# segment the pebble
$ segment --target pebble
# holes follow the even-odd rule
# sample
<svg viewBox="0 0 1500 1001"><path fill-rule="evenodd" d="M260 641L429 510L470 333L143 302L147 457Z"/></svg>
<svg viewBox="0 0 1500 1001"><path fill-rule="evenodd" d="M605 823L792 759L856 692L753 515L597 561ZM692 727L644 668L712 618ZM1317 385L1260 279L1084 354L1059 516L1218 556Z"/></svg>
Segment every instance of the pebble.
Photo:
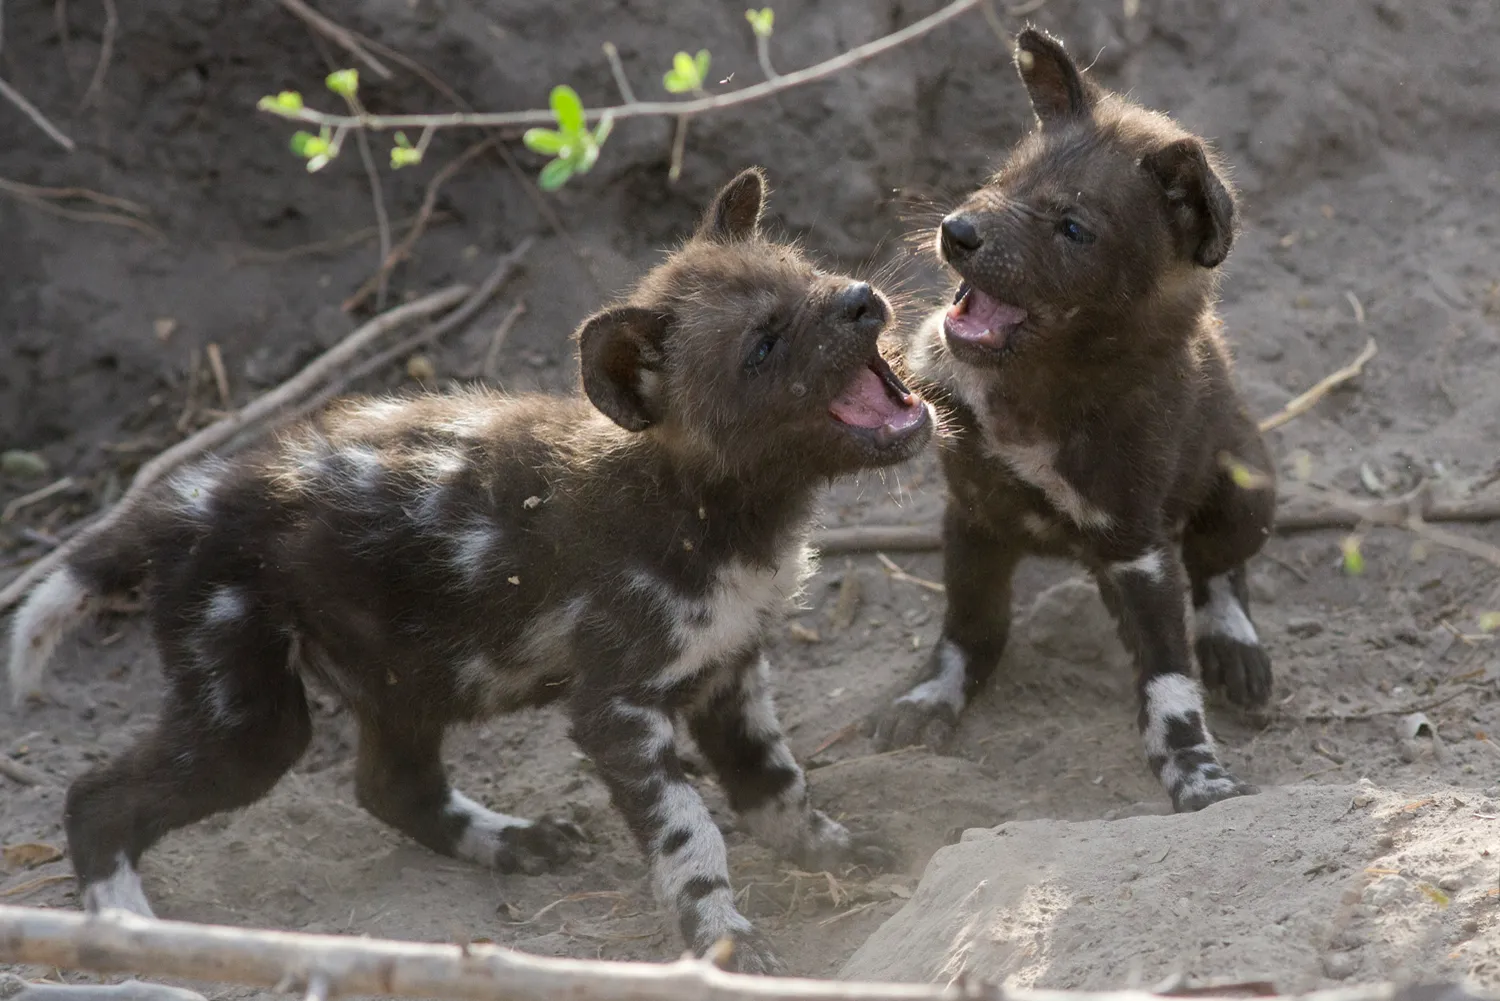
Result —
<svg viewBox="0 0 1500 1001"><path fill-rule="evenodd" d="M1356 958L1348 953L1330 953L1323 958L1323 968L1326 975L1331 979L1342 980L1351 976L1357 968L1358 964Z"/></svg>
<svg viewBox="0 0 1500 1001"><path fill-rule="evenodd" d="M1366 902L1378 908L1383 909L1398 901L1406 895L1410 887L1409 881L1399 875L1388 875L1366 888L1363 895Z"/></svg>
<svg viewBox="0 0 1500 1001"><path fill-rule="evenodd" d="M1437 884L1440 889L1451 893L1463 889L1464 881L1459 875L1449 875L1441 878Z"/></svg>
<svg viewBox="0 0 1500 1001"><path fill-rule="evenodd" d="M1316 636L1324 631L1324 624L1317 619L1304 617L1295 617L1288 621L1286 629L1287 633L1302 638L1310 638Z"/></svg>
<svg viewBox="0 0 1500 1001"><path fill-rule="evenodd" d="M1478 932L1480 925L1477 919L1470 918L1465 920L1460 927L1464 933L1472 935Z"/></svg>

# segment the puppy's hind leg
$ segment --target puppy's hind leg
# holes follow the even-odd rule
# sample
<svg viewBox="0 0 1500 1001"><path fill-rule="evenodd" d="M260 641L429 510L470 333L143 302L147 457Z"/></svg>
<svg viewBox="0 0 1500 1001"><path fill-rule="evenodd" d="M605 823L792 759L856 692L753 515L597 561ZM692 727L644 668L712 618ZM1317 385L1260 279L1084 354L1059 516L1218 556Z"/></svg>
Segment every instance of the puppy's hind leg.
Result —
<svg viewBox="0 0 1500 1001"><path fill-rule="evenodd" d="M441 758L442 730L437 728L404 726L376 718L362 718L356 772L356 793L359 803L373 815L439 854L459 858L506 873L519 872L534 874L547 871L571 858L574 843L583 840L582 831L569 821L548 817L531 820L490 811L450 786Z"/></svg>
<svg viewBox="0 0 1500 1001"><path fill-rule="evenodd" d="M142 854L166 834L222 811L244 807L263 797L302 754L310 740L311 728L302 681L287 668L291 642L276 625L258 616L235 589L221 587L177 629L157 629L168 686L159 720L153 729L118 757L80 777L67 792L64 820L70 852L86 909L123 908L149 917L151 913L136 870Z"/></svg>

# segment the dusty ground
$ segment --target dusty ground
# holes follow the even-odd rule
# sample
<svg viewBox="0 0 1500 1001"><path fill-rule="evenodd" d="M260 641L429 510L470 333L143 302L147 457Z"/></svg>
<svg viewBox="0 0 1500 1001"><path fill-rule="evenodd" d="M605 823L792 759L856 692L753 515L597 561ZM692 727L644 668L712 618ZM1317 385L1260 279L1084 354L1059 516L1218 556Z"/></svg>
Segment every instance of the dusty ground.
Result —
<svg viewBox="0 0 1500 1001"><path fill-rule="evenodd" d="M1217 139L1237 170L1245 221L1224 285L1224 312L1252 408L1267 414L1375 338L1382 351L1361 379L1271 438L1286 476L1299 465L1353 492L1399 491L1424 476L1453 496L1494 496L1500 395L1489 361L1500 344L1500 130L1500 9L1487 0L1424 4L1146 1L1129 21L1119 5L1053 0L1035 15L1116 85ZM0 71L80 143L68 156L4 105L0 177L29 184L84 186L146 204L165 241L1 198L0 447L34 449L83 486L0 526L0 561L16 566L42 551L35 539L93 510L142 461L221 405L210 378L190 379L191 360L219 344L236 404L279 381L358 322L337 307L373 270L374 243L294 256L287 251L371 225L370 195L354 148L325 173L308 177L285 149L288 130L251 112L257 97L291 85L313 94L326 68L310 35L277 5L153 0L121 6L119 38L95 105L76 111L99 54L102 18L95 4L68 4L65 47L49 4L8 5ZM896 262L916 292L942 296L941 277L901 256L901 230L923 224L919 203L970 187L1029 120L1005 50L975 14L881 60L777 99L693 123L681 182L666 185L670 123L633 121L618 127L596 169L550 201L580 253L556 235L503 164L482 160L445 186L437 224L394 278L396 296L484 275L494 257L534 233L539 244L491 310L432 354L439 382L471 372L509 303L528 304L501 355L499 382L511 389L567 389L575 379L566 335L687 228L713 187L750 162L771 171L775 221L845 267ZM937 634L942 596L890 579L870 557L829 562L797 622L822 640L775 639L782 714L825 807L881 825L908 853L909 869L833 901L822 878L794 877L735 834L730 850L747 903L797 972L829 976L909 893L927 858L961 829L1026 819L1091 820L1164 808L1137 746L1128 673L1094 596L1076 586L1037 595L1072 571L1036 563L1022 572L1023 621L1003 675L969 714L950 757L916 752L876 758L858 736L813 753L915 668ZM642 863L554 715L521 715L454 737L450 757L466 791L509 813L571 807L594 837L593 857L544 878L496 877L427 854L376 824L352 805L350 726L330 705L313 752L266 803L173 837L145 863L145 884L167 917L429 939L486 937L545 954L663 959L678 948L651 906ZM1457 638L1500 602L1496 569L1386 531L1366 538L1363 576L1342 573L1336 532L1274 539L1254 568L1258 616L1279 671L1277 712L1263 727L1217 712L1216 731L1239 775L1266 786L1370 780L1410 798L1500 796L1500 748L1478 737L1500 730L1495 643ZM480 108L540 107L552 82L571 81L591 105L617 98L599 44L615 41L642 97L661 97L660 74L678 48L710 47L721 90L760 79L741 7L634 0L607 6L528 0L327 0L318 8L424 63ZM137 618L107 619L57 662L51 705L0 711L0 748L59 780L58 789L0 782L0 843L60 842L61 782L124 744L155 710L156 668ZM934 0L789 0L778 4L773 58L782 70L809 64L936 10ZM931 456L891 476L838 487L827 502L827 524L931 522L942 505ZM424 166L382 178L393 218L413 215L427 180L473 136L441 136ZM0 872L6 902L71 906L68 881L17 889L66 865ZM379 111L446 107L412 75L377 84L366 74L368 103ZM1443 754L1397 742L1390 710L1443 701L1428 712L1444 741ZM1500 918L1486 902L1452 963L1482 973ZM865 596L851 629L830 627L836 581L858 573ZM1218 977L1239 968L1207 952L1189 972ZM912 574L940 578L937 555L900 558ZM4 479L0 502L46 481ZM1463 529L1500 543L1500 527ZM1237 861L1253 884L1262 863Z"/></svg>

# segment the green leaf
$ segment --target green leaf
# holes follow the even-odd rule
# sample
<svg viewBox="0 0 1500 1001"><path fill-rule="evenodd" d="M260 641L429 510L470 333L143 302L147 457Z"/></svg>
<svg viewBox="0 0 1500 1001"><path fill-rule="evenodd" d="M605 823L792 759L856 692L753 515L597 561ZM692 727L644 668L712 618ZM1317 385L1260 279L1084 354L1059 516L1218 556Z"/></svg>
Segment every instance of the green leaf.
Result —
<svg viewBox="0 0 1500 1001"><path fill-rule="evenodd" d="M354 97L358 89L358 70L350 68L336 71L327 76L325 82L329 90L347 99Z"/></svg>
<svg viewBox="0 0 1500 1001"><path fill-rule="evenodd" d="M423 155L420 150L407 146L398 146L391 149L391 165L393 169L400 169L404 167L422 163Z"/></svg>
<svg viewBox="0 0 1500 1001"><path fill-rule="evenodd" d="M663 76L664 87L671 93L687 93L701 89L709 63L709 52L701 49L696 58L685 52L675 53L672 69Z"/></svg>
<svg viewBox="0 0 1500 1001"><path fill-rule="evenodd" d="M569 161L558 159L550 162L543 168L538 177L538 184L541 189L547 191L555 191L564 185L574 172L574 167Z"/></svg>
<svg viewBox="0 0 1500 1001"><path fill-rule="evenodd" d="M280 114L293 114L301 110L304 106L302 96L297 91L283 91L274 96L263 97L257 104L258 109Z"/></svg>
<svg viewBox="0 0 1500 1001"><path fill-rule="evenodd" d="M772 8L766 7L758 10L750 9L745 12L746 17L752 28L753 33L759 38L768 38L772 35L774 22L774 12Z"/></svg>
<svg viewBox="0 0 1500 1001"><path fill-rule="evenodd" d="M697 54L694 60L696 75L696 86L701 87L708 76L708 72L710 64L710 54L708 50L702 49Z"/></svg>
<svg viewBox="0 0 1500 1001"><path fill-rule="evenodd" d="M295 155L304 158L310 158L327 152L329 145L328 141L320 136L316 136L304 131L298 131L291 136L290 147Z"/></svg>
<svg viewBox="0 0 1500 1001"><path fill-rule="evenodd" d="M558 85L551 90L550 105L562 133L575 133L583 131L585 127L585 113L583 105L575 90L566 85Z"/></svg>
<svg viewBox="0 0 1500 1001"><path fill-rule="evenodd" d="M404 132L398 131L394 135L394 140L397 146L407 149L411 149L412 145Z"/></svg>
<svg viewBox="0 0 1500 1001"><path fill-rule="evenodd" d="M1363 573L1365 566L1365 561L1360 548L1360 539L1355 536L1349 536L1340 544L1343 556L1343 567L1346 573L1352 576L1357 576Z"/></svg>
<svg viewBox="0 0 1500 1001"><path fill-rule="evenodd" d="M567 138L560 132L543 128L533 128L526 131L523 136L523 144L532 151L544 155L557 156L567 144Z"/></svg>

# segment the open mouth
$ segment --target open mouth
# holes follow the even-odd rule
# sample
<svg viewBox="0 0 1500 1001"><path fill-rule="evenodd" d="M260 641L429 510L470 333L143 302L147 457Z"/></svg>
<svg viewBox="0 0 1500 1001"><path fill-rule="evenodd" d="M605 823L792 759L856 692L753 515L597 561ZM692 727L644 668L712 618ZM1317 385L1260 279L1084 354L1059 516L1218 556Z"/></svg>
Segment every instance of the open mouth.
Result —
<svg viewBox="0 0 1500 1001"><path fill-rule="evenodd" d="M1027 318L1027 311L1016 306L1001 302L985 294L965 281L959 287L954 304L948 311L944 320L944 333L949 340L997 351L1005 347L1007 340Z"/></svg>
<svg viewBox="0 0 1500 1001"><path fill-rule="evenodd" d="M927 406L902 383L882 357L877 356L861 369L829 407L829 413L837 421L849 427L872 432L877 445L884 446L899 442L923 426L928 418Z"/></svg>

